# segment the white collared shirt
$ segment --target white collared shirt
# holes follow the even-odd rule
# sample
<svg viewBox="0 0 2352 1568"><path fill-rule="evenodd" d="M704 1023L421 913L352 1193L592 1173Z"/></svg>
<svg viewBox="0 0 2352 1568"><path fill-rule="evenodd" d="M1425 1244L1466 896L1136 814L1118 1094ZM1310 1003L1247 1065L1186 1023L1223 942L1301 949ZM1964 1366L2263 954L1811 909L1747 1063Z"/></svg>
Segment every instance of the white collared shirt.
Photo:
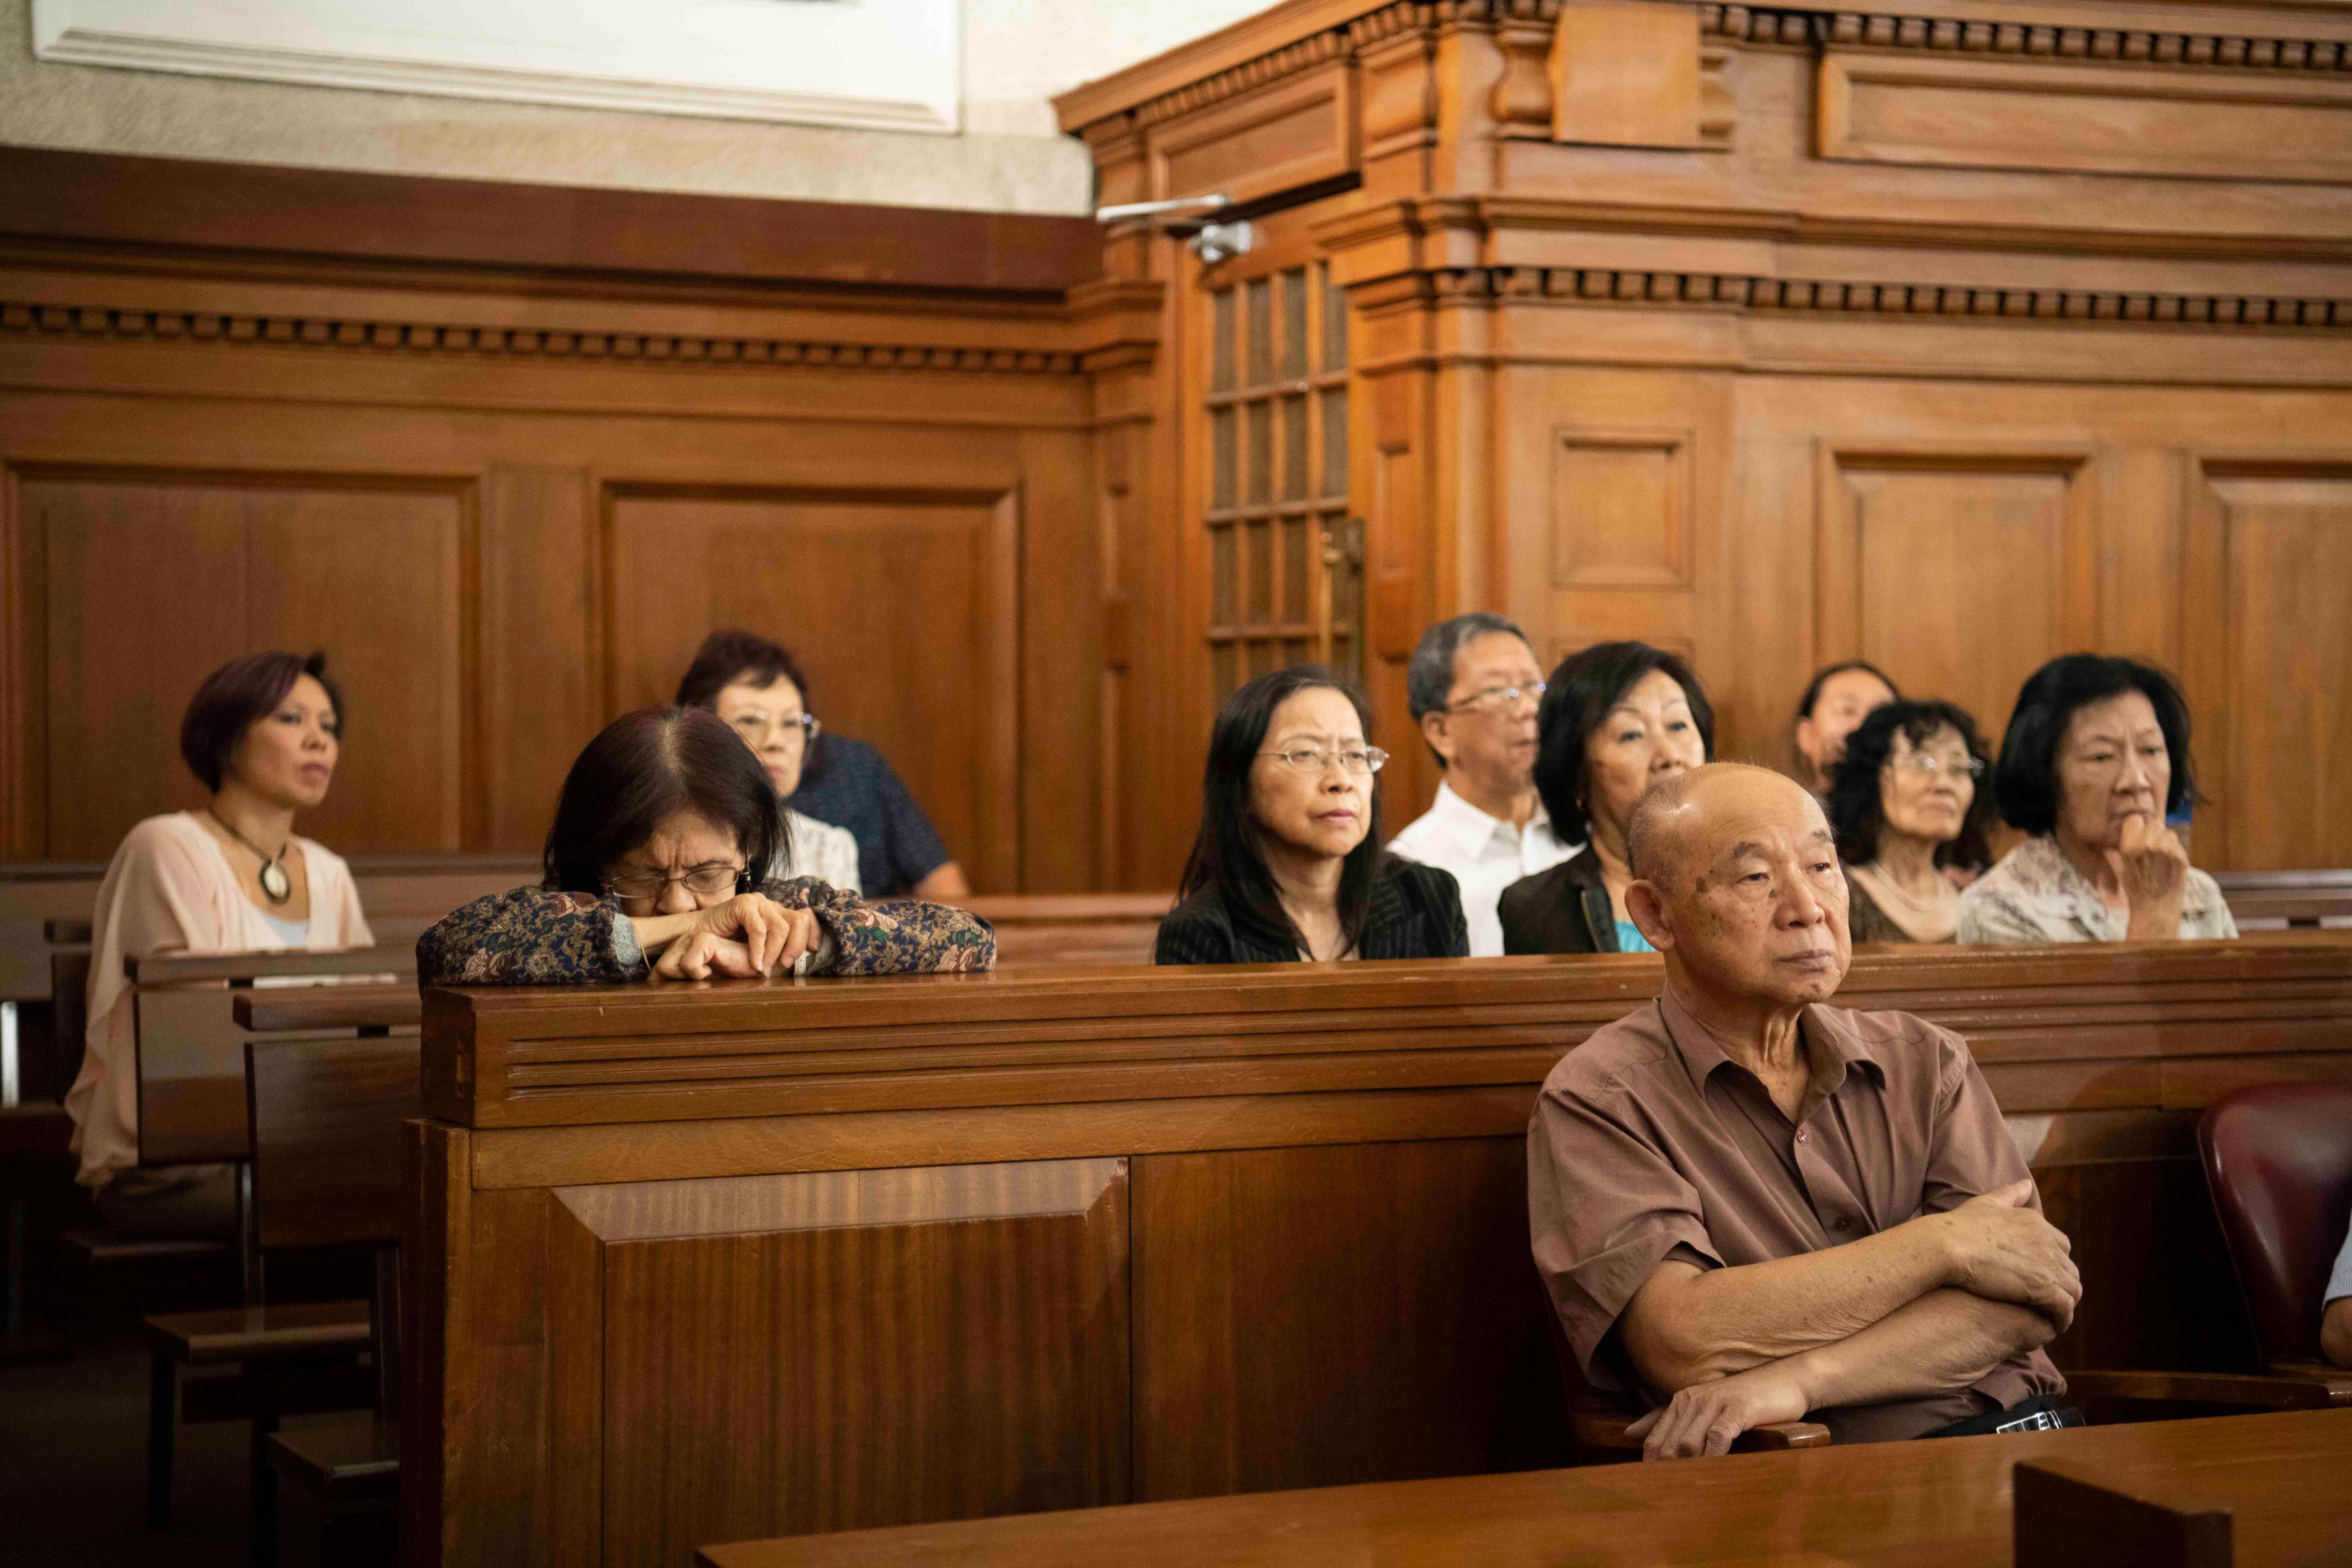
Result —
<svg viewBox="0 0 2352 1568"><path fill-rule="evenodd" d="M1472 956L1498 956L1505 952L1497 906L1501 891L1520 879L1549 869L1571 858L1584 847L1559 841L1540 802L1524 830L1485 813L1442 783L1432 808L1398 833L1387 847L1397 855L1452 873L1458 882Z"/></svg>

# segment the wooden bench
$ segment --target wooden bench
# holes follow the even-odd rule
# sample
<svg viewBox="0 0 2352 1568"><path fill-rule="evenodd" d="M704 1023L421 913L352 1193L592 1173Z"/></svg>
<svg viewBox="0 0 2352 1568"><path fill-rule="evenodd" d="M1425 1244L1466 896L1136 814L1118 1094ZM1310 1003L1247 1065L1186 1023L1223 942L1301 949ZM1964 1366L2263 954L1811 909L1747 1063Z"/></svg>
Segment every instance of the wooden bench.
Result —
<svg viewBox="0 0 2352 1568"><path fill-rule="evenodd" d="M2216 873L2216 879L2242 931L2352 925L2352 869Z"/></svg>
<svg viewBox="0 0 2352 1568"><path fill-rule="evenodd" d="M106 863L76 861L0 863L0 1105L32 1099L61 1100L79 1069L82 1054L81 1002L86 995L90 921ZM541 865L535 857L499 854L360 857L350 860L359 898L379 947L411 949L423 931L444 914L477 898L541 879Z"/></svg>
<svg viewBox="0 0 2352 1568"><path fill-rule="evenodd" d="M1213 1568L1242 1561L1264 1568L1318 1568L1336 1563L1523 1568L1570 1562L1598 1568L1686 1563L1913 1568L1927 1563L1996 1568L2130 1563L2137 1568L2277 1568L2337 1559L2347 1537L2344 1477L2352 1471L2352 1411L2178 1422L2152 1428L2059 1430L1978 1439L1761 1455L1697 1471L1688 1463L1608 1472L1560 1470L1207 1500L704 1546L694 1560L704 1568ZM2131 1530L2219 1511L2220 1556L2173 1555ZM2053 1476L2073 1484L2045 1501L2042 1482Z"/></svg>
<svg viewBox="0 0 2352 1568"><path fill-rule="evenodd" d="M675 1560L712 1541L1275 1489L1545 1467L1568 1457L1566 1415L1527 1244L1525 1128L1538 1084L1565 1049L1656 993L1655 957L1617 956L1221 969L1096 969L869 980L427 991L424 1002L425 1109L413 1148L416 1247L405 1251L403 1502L418 1562L511 1564ZM2231 1087L2284 1078L2352 1079L2352 937L2316 931L2216 943L1878 951L1858 956L1841 1002L1919 1012L1967 1035L2086 1278L2083 1309L2053 1351L2063 1366L2259 1373L2191 1142L2197 1110Z"/></svg>
<svg viewBox="0 0 2352 1568"><path fill-rule="evenodd" d="M996 931L999 967L1019 970L1105 964L1147 964L1151 962L1159 923L1174 903L1173 894L1160 893L982 896L965 900L965 907L989 920Z"/></svg>
<svg viewBox="0 0 2352 1568"><path fill-rule="evenodd" d="M368 1414L357 1420L275 1431L261 1441L268 1476L283 1483L278 1561L289 1565L391 1563L394 1556L397 1478L397 1240L406 1205L401 1184L404 1123L419 1113L418 1041L389 1035L404 1009L342 995L322 1009L310 998L289 998L276 1007L265 993L240 996L239 1017L251 1024L357 1028L349 1037L256 1037L247 1043L257 1237L264 1250L367 1247L375 1254L374 1288L365 1324L374 1377ZM416 998L406 992L404 1014L413 1021Z"/></svg>
<svg viewBox="0 0 2352 1568"><path fill-rule="evenodd" d="M374 1047L404 1018L411 1036L394 1047L414 1061L416 994L414 984L262 986L256 982L330 979L414 969L413 952L357 949L225 955L171 954L130 959L139 1063L142 1163L163 1165L249 1159L255 1145L247 1055L257 1037L291 1036L310 1043L360 1042ZM358 1362L371 1342L365 1301L280 1304L268 1301L260 1266L272 1243L258 1228L263 1207L250 1185L242 1208L247 1304L238 1308L155 1315L142 1323L152 1353L147 1502L151 1521L168 1521L176 1428L183 1421L252 1421L254 1475L263 1491L269 1484L262 1444L281 1415L357 1408L372 1402L373 1384ZM382 1157L365 1177L388 1180L391 1167ZM254 1009L254 999L285 1001L285 1006Z"/></svg>
<svg viewBox="0 0 2352 1568"><path fill-rule="evenodd" d="M244 1159L250 1151L243 1056L247 1031L237 1023L234 1005L241 991L303 983L330 990L321 983L386 976L386 984L414 988L414 949L376 947L342 950L294 950L238 954L158 954L124 960L132 985L138 1068L140 1157L142 1164L158 1165Z"/></svg>

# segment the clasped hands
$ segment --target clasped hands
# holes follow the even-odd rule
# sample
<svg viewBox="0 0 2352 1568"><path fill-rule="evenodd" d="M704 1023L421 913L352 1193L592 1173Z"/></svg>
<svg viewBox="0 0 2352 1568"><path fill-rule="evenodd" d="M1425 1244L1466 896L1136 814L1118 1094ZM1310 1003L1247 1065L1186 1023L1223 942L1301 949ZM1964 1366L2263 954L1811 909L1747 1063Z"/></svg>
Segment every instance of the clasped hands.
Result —
<svg viewBox="0 0 2352 1568"><path fill-rule="evenodd" d="M2068 1237L2028 1205L2034 1189L2030 1176L1976 1197L1945 1213L1908 1222L1927 1228L1945 1257L1944 1286L2040 1312L2061 1333L2071 1322L2083 1290ZM1667 1403L1630 1425L1627 1436L1643 1438L1644 1460L1724 1454L1739 1434L1759 1426L1802 1420L1809 1411L1841 1401L1822 1397L1851 1369L1840 1360L1841 1343L1832 1343L1681 1389Z"/></svg>
<svg viewBox="0 0 2352 1568"><path fill-rule="evenodd" d="M648 954L659 952L651 968L653 976L665 979L757 978L781 971L788 973L802 956L821 945L824 931L810 910L788 908L757 892L741 894L708 908L682 914L635 917L632 920L641 946Z"/></svg>

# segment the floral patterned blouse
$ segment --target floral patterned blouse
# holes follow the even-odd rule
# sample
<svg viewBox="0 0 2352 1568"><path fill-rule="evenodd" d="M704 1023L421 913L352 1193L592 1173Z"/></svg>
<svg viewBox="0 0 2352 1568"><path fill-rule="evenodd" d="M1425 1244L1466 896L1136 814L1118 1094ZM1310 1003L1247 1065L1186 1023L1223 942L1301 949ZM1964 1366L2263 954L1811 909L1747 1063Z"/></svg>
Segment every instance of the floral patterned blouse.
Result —
<svg viewBox="0 0 2352 1568"><path fill-rule="evenodd" d="M1963 943L2040 943L2126 940L2126 924L2047 834L2028 838L1961 893L1957 940ZM2240 934L2223 895L2210 874L2191 867L2187 875L2178 936L2182 940L2234 938Z"/></svg>
<svg viewBox="0 0 2352 1568"><path fill-rule="evenodd" d="M526 887L483 898L453 912L425 931L417 944L419 979L425 984L488 984L605 983L644 980L651 970L631 924L610 901L594 895ZM961 910L914 900L872 905L814 878L763 882L756 890L782 906L814 911L824 934L819 945L795 963L794 973L845 976L992 969L996 952L992 929L986 921Z"/></svg>

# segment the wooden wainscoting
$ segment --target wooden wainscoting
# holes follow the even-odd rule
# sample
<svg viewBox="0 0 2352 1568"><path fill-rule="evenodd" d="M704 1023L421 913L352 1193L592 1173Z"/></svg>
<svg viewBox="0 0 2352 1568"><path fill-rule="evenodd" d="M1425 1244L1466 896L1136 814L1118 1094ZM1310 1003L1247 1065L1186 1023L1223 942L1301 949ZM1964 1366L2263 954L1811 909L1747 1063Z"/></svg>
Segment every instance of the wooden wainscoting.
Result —
<svg viewBox="0 0 2352 1568"><path fill-rule="evenodd" d="M1087 891L1107 885L1122 851L1100 825L1119 760L1106 653L1097 441L1134 415L1097 410L1089 356L1150 360L1150 285L1093 289L1094 228L1082 221L511 187L5 150L0 157L0 525L8 595L0 653L0 856L105 858L131 822L197 798L175 755L178 715L204 672L256 647L324 647L349 703L337 787L305 829L344 853L441 853L535 848L568 764L594 729L625 708L668 700L692 648L715 624L744 625L792 646L809 669L819 716L890 755L983 891ZM1119 681L1148 700L1157 666L1130 659Z"/></svg>

